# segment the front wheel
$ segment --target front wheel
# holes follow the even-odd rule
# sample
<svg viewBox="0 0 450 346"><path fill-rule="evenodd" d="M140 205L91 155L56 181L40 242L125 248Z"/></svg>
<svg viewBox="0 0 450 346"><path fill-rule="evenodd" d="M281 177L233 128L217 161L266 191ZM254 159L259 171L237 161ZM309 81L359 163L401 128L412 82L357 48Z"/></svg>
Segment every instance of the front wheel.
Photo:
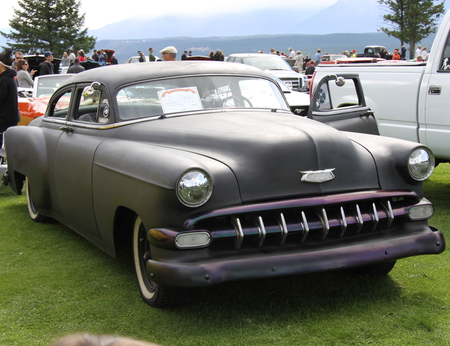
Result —
<svg viewBox="0 0 450 346"><path fill-rule="evenodd" d="M363 276L367 275L370 276L383 276L388 274L394 267L396 263L396 260L392 261L391 261L379 263L361 267L355 268L352 270L355 274Z"/></svg>
<svg viewBox="0 0 450 346"><path fill-rule="evenodd" d="M28 211L30 218L34 221L39 223L43 223L49 221L48 217L43 216L35 207L32 197L32 192L30 186L29 178L27 176L25 179L26 195Z"/></svg>
<svg viewBox="0 0 450 346"><path fill-rule="evenodd" d="M135 269L140 292L143 299L149 306L161 308L172 305L178 301L181 296L181 290L169 287L162 286L151 280L147 271L146 265L151 256L150 244L147 237L147 232L140 217L136 215L133 225L133 253Z"/></svg>

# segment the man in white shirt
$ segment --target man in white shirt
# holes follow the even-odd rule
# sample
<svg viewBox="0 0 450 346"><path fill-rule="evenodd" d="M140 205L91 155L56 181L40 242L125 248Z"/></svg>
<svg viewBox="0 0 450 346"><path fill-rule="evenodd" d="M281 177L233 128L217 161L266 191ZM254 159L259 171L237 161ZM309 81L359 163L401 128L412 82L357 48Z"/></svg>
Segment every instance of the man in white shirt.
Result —
<svg viewBox="0 0 450 346"><path fill-rule="evenodd" d="M415 53L415 59L416 61L418 57L421 56L422 52L422 48L421 45L418 45L418 46Z"/></svg>
<svg viewBox="0 0 450 346"><path fill-rule="evenodd" d="M289 58L294 59L295 59L296 54L292 47L290 47L289 50L290 51Z"/></svg>

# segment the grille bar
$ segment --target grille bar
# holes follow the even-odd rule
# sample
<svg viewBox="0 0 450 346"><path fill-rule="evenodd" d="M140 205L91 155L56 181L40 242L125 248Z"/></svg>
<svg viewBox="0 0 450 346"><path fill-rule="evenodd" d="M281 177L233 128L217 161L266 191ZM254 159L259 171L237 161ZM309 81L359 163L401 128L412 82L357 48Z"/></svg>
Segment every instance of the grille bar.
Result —
<svg viewBox="0 0 450 346"><path fill-rule="evenodd" d="M254 239L253 243L258 247L262 247L271 239L271 244L276 238L276 244L283 245L290 239L298 243L303 243L313 241L323 241L330 237L339 238L374 232L390 228L396 219L407 216L409 207L415 204L410 201L397 202L395 208L389 199L382 200L360 201L356 203L347 203L343 205L325 205L320 207L287 209L282 211L269 211L257 214L245 213L230 216L228 223L232 228L227 227L226 217L222 218L222 227L216 227L212 225L202 224L203 229L209 229L214 240L233 240L234 249L239 249L243 247L246 240Z"/></svg>

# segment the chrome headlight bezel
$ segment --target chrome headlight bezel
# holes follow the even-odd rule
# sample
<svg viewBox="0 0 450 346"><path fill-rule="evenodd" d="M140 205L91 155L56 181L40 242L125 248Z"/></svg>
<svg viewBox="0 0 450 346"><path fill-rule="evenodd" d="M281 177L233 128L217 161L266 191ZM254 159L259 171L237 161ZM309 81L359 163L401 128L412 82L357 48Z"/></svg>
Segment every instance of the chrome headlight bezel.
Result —
<svg viewBox="0 0 450 346"><path fill-rule="evenodd" d="M176 193L179 200L185 206L194 208L204 205L210 198L213 192L213 181L210 175L204 170L197 168L193 168L184 172L177 181L175 189L176 189Z"/></svg>
<svg viewBox="0 0 450 346"><path fill-rule="evenodd" d="M418 147L412 151L408 157L407 163L408 171L409 175L416 181L420 182L425 180L430 177L434 170L435 163L435 159L433 154L428 148L422 147Z"/></svg>

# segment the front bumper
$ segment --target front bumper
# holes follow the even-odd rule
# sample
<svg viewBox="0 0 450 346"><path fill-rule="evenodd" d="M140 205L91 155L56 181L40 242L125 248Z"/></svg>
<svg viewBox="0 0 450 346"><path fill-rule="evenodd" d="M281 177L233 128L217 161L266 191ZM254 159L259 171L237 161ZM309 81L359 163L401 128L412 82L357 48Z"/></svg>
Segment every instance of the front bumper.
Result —
<svg viewBox="0 0 450 346"><path fill-rule="evenodd" d="M152 280L162 285L184 287L194 287L205 286L233 281L284 276L318 272L356 267L390 261L412 256L428 254L439 254L445 250L445 242L442 233L437 229L428 226L426 221L408 222L395 228L381 232L370 233L354 237L324 240L320 242L299 244L286 244L281 247L268 247L260 248L250 247L237 250L214 251L209 248L190 250L171 250L159 248L152 244L152 259L147 262L147 271Z"/></svg>

